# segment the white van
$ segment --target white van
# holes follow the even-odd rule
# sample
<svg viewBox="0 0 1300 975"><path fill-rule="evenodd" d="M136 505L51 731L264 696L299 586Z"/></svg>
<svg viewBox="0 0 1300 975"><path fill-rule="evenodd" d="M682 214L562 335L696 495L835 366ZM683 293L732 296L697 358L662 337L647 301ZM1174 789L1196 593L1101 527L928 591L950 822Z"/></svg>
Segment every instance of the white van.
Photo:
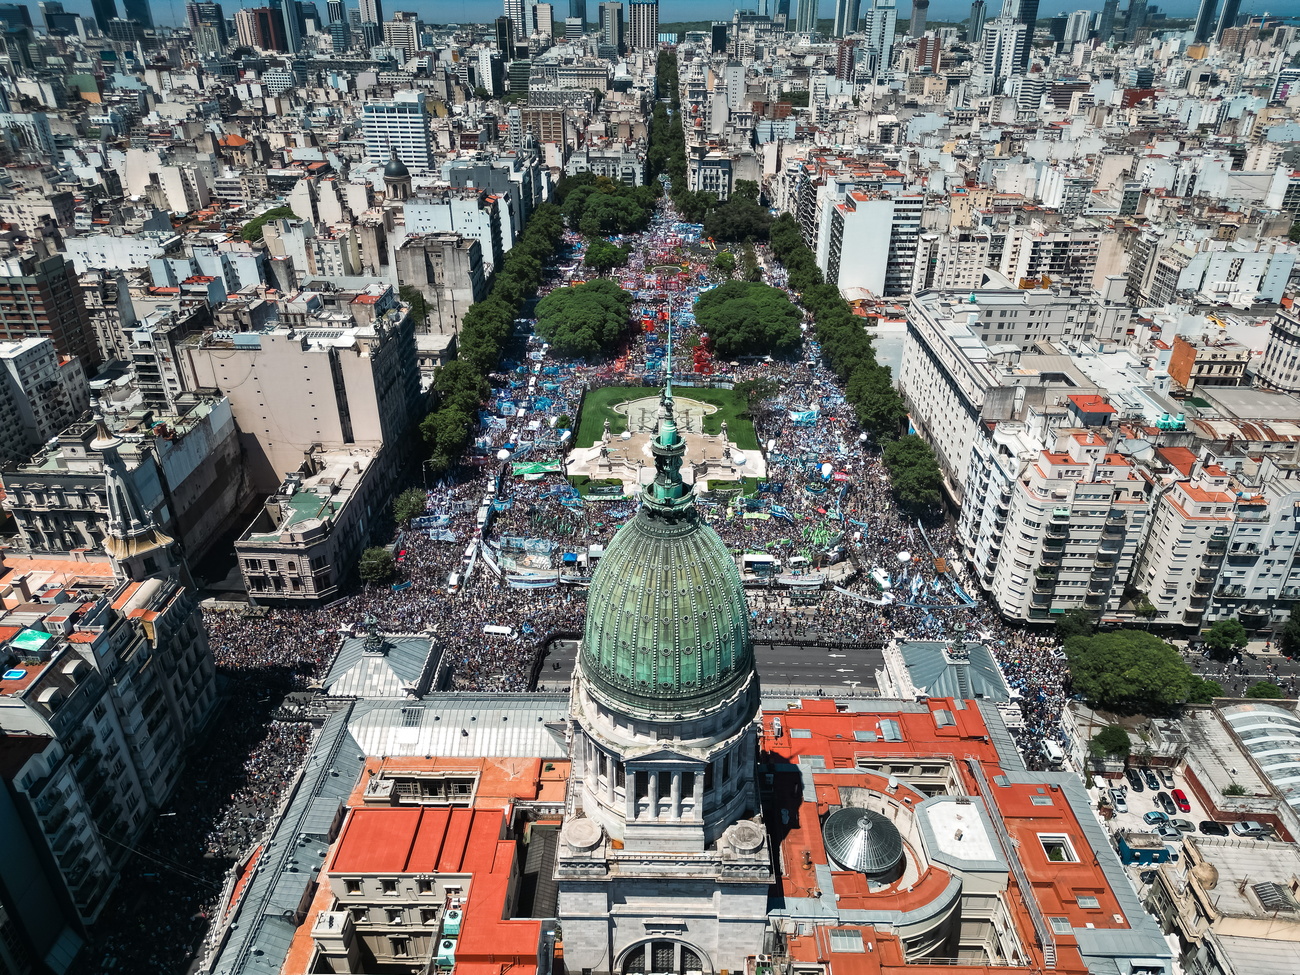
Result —
<svg viewBox="0 0 1300 975"><path fill-rule="evenodd" d="M460 572L452 571L448 577L447 584L449 592L454 593L458 592L461 586L462 580L462 576Z"/></svg>
<svg viewBox="0 0 1300 975"><path fill-rule="evenodd" d="M484 635L500 636L512 639L515 635L515 631L512 627L497 625L484 625L483 630Z"/></svg>
<svg viewBox="0 0 1300 975"><path fill-rule="evenodd" d="M1043 750L1052 768L1059 768L1063 766L1065 759L1065 753L1062 747L1055 741L1048 739L1043 741Z"/></svg>

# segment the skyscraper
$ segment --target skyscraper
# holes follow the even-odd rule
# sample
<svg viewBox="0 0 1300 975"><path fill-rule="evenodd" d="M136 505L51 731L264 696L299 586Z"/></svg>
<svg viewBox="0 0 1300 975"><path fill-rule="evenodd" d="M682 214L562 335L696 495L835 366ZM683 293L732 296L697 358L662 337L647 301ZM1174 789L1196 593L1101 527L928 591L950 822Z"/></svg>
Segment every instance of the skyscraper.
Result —
<svg viewBox="0 0 1300 975"><path fill-rule="evenodd" d="M924 34L929 4L929 0L913 0L912 8L909 26L909 37L918 38Z"/></svg>
<svg viewBox="0 0 1300 975"><path fill-rule="evenodd" d="M37 254L25 254L0 258L0 341L37 337L50 338L60 355L80 357L88 375L93 375L101 360L89 315L86 309L73 264L58 253L47 257Z"/></svg>
<svg viewBox="0 0 1300 975"><path fill-rule="evenodd" d="M351 49L351 27L345 22L340 20L329 25L328 30L331 40L332 51L336 54L345 54Z"/></svg>
<svg viewBox="0 0 1300 975"><path fill-rule="evenodd" d="M496 18L495 25L495 32L497 48L501 52L503 59L509 60L513 57L514 26L510 17L502 15Z"/></svg>
<svg viewBox="0 0 1300 975"><path fill-rule="evenodd" d="M860 0L836 0L834 20L833 35L837 37L842 37L855 31L860 17Z"/></svg>
<svg viewBox="0 0 1300 975"><path fill-rule="evenodd" d="M577 18L585 25L587 22L587 9L586 0L569 0L569 18Z"/></svg>
<svg viewBox="0 0 1300 975"><path fill-rule="evenodd" d="M1220 42L1224 31L1235 26L1240 6L1240 0L1224 0L1224 4L1215 34L1215 40Z"/></svg>
<svg viewBox="0 0 1300 975"><path fill-rule="evenodd" d="M1137 42L1140 32L1145 26L1147 17L1147 0L1130 0L1126 17L1125 40L1130 43Z"/></svg>
<svg viewBox="0 0 1300 975"><path fill-rule="evenodd" d="M431 147L424 92L416 91L398 91L392 101L366 102L362 110L362 125L367 156L373 162L385 162L395 155L413 172L425 172L429 170Z"/></svg>
<svg viewBox="0 0 1300 975"><path fill-rule="evenodd" d="M148 0L123 0L124 18L130 20L134 20L140 23L143 27L150 28L154 27L154 21Z"/></svg>
<svg viewBox="0 0 1300 975"><path fill-rule="evenodd" d="M343 0L327 0L327 16L330 24L344 22L345 9Z"/></svg>
<svg viewBox="0 0 1300 975"><path fill-rule="evenodd" d="M651 50L657 48L658 38L659 10L657 0L632 0L628 6L629 21L628 44L630 50Z"/></svg>
<svg viewBox="0 0 1300 975"><path fill-rule="evenodd" d="M997 94L1002 92L1007 79L1023 71L1022 65L1028 61L1029 29L1027 25L1000 17L985 25L980 54L980 70L977 88L980 94Z"/></svg>
<svg viewBox="0 0 1300 975"><path fill-rule="evenodd" d="M971 5L970 24L967 35L967 42L974 44L980 42L987 13L985 0L973 0Z"/></svg>
<svg viewBox="0 0 1300 975"><path fill-rule="evenodd" d="M815 31L817 27L818 13L818 0L798 0L795 27L796 32L807 33Z"/></svg>
<svg viewBox="0 0 1300 975"><path fill-rule="evenodd" d="M526 40L533 32L535 26L533 5L531 0L504 0L504 15L510 19L515 32L514 36L516 40Z"/></svg>
<svg viewBox="0 0 1300 975"><path fill-rule="evenodd" d="M1103 44L1108 43L1113 35L1118 5L1118 0L1105 0L1098 20L1098 40Z"/></svg>
<svg viewBox="0 0 1300 975"><path fill-rule="evenodd" d="M360 20L364 22L382 23L384 19L382 9L382 0L359 0Z"/></svg>
<svg viewBox="0 0 1300 975"><path fill-rule="evenodd" d="M1214 18L1217 7L1217 0L1201 0L1198 10L1194 28L1194 42L1203 43L1210 39L1214 24Z"/></svg>
<svg viewBox="0 0 1300 975"><path fill-rule="evenodd" d="M101 32L107 32L109 22L117 18L117 10L115 0L91 0L92 11L96 24Z"/></svg>
<svg viewBox="0 0 1300 975"><path fill-rule="evenodd" d="M624 19L624 9L621 0L607 0L599 5L598 12L601 42L614 47L621 51L626 50L626 43Z"/></svg>
<svg viewBox="0 0 1300 975"><path fill-rule="evenodd" d="M893 48L895 39L897 10L894 0L873 0L872 5L867 10L864 16L863 30L866 36L863 48L867 53L867 59L870 69L871 81L877 83L887 78L891 69ZM860 67L857 80L864 81L863 73Z"/></svg>

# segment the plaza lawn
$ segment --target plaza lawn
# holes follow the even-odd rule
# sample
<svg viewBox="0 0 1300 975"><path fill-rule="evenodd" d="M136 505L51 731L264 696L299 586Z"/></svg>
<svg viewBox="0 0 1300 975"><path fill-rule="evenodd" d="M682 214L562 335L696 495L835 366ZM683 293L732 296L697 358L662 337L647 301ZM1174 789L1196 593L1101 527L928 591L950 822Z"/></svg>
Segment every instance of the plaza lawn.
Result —
<svg viewBox="0 0 1300 975"><path fill-rule="evenodd" d="M626 417L613 409L617 405L627 401L659 396L661 391L658 387L603 387L588 392L584 400L576 440L576 447L589 447L598 442L602 434L604 421L609 419L612 435L621 434L626 427ZM731 390L702 387L683 387L674 388L675 397L691 399L719 407L716 411L704 417L705 432L710 435L719 435L722 421L727 421L729 438L740 450L758 450L758 444L751 419L742 415L745 408L745 398Z"/></svg>

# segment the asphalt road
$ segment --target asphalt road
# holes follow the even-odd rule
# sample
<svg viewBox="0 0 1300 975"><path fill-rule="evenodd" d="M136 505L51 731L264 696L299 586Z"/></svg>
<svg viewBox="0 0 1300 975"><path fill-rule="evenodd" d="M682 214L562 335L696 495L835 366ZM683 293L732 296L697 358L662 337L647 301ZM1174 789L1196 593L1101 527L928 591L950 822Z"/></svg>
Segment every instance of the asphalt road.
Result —
<svg viewBox="0 0 1300 975"><path fill-rule="evenodd" d="M802 688L825 688L827 692L860 686L865 691L876 691L875 672L883 666L883 652L879 649L831 649L787 643L757 643L755 647L756 662L761 682L765 688L795 687ZM543 659L538 681L539 687L549 691L563 690L568 687L576 661L576 641L559 641L550 647Z"/></svg>

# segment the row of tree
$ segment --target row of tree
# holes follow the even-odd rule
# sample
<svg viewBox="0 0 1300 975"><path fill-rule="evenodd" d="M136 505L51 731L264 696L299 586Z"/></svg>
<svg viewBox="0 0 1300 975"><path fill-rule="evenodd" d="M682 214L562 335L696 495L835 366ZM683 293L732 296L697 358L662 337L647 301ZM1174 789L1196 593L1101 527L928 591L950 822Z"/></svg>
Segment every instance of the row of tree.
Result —
<svg viewBox="0 0 1300 975"><path fill-rule="evenodd" d="M563 219L558 208L546 203L534 210L519 240L513 245L495 276L488 298L471 306L463 317L458 338L458 357L438 370L434 384L440 400L436 409L423 419L420 429L430 455L428 465L437 475L453 465L471 441L477 410L489 393L486 376L498 367L503 349L523 303L539 289L545 265L559 246L563 232Z"/></svg>
<svg viewBox="0 0 1300 975"><path fill-rule="evenodd" d="M657 184L635 187L587 172L563 177L556 186L555 199L571 229L591 238L628 234L643 230L649 225L658 196Z"/></svg>

